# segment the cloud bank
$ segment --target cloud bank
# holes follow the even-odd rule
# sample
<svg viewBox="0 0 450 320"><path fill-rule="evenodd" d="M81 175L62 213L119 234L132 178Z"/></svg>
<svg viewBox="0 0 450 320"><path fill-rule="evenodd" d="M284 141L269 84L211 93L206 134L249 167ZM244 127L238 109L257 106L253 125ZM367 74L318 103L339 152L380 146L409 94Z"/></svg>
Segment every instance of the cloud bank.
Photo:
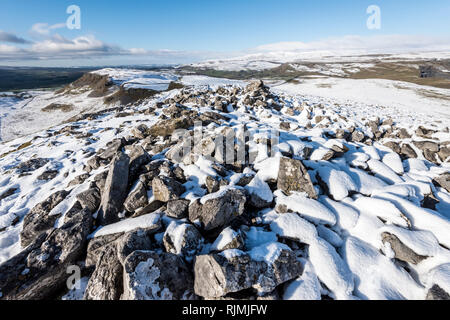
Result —
<svg viewBox="0 0 450 320"><path fill-rule="evenodd" d="M365 37L361 36L349 36L333 38L310 42L283 42L271 44L267 44L237 52L176 51L172 50L148 50L141 48L123 48L117 45L107 43L97 38L93 35L84 35L69 39L62 36L54 31L66 27L63 23L51 25L44 23L36 23L31 27L30 33L36 41L30 41L17 35L0 30L0 64L18 64L33 61L37 64L41 61L64 61L69 65L75 65L75 61L80 65L87 61L84 65L93 64L101 65L103 60L106 64L114 61L138 64L143 63L168 64L193 63L201 61L216 59L234 59L242 57L260 59L278 57L280 61L291 61L308 56L338 56L358 54L402 53L435 52L450 52L450 37L436 37L401 35L382 35Z"/></svg>

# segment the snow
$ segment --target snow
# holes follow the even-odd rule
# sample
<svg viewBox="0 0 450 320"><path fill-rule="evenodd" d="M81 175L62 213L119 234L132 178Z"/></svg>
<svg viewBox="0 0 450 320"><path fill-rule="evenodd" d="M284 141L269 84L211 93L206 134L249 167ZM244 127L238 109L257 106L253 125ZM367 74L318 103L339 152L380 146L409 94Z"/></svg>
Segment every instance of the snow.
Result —
<svg viewBox="0 0 450 320"><path fill-rule="evenodd" d="M343 240L337 233L330 229L322 225L318 225L320 226L317 226L318 235L325 240L335 247L337 248L343 245Z"/></svg>
<svg viewBox="0 0 450 320"><path fill-rule="evenodd" d="M450 233L447 231L450 230L450 221L445 218L435 211L428 209L422 208L409 201L397 196L389 194L383 195L383 198L388 199L406 215L416 229L426 230L431 231L441 244L449 248L450 246Z"/></svg>
<svg viewBox="0 0 450 320"><path fill-rule="evenodd" d="M286 286L283 296L283 300L321 300L321 288L320 283L314 271L313 265L308 261L303 261L304 269L302 275L298 278Z"/></svg>
<svg viewBox="0 0 450 320"><path fill-rule="evenodd" d="M274 194L276 197L276 201L277 205L285 205L287 209L299 213L303 217L308 220L314 223L320 223L332 225L336 224L336 217L329 209L319 202L315 200L308 198L305 194L299 193L294 193L288 197L284 195L281 190L277 190Z"/></svg>
<svg viewBox="0 0 450 320"><path fill-rule="evenodd" d="M230 227L227 227L222 231L211 246L210 249L212 251L221 251L235 239L239 236L239 233L234 230Z"/></svg>
<svg viewBox="0 0 450 320"><path fill-rule="evenodd" d="M227 260L231 260L236 257L243 255L246 253L238 249L229 249L221 252L219 254L226 258Z"/></svg>
<svg viewBox="0 0 450 320"><path fill-rule="evenodd" d="M367 162L371 171L373 172L380 178L391 184L404 182L390 167L383 163L377 160L373 159L372 159Z"/></svg>
<svg viewBox="0 0 450 320"><path fill-rule="evenodd" d="M265 244L273 242L277 242L277 237L275 233L273 232L269 232L265 231L261 228L256 227L252 227L248 230L250 231L245 232L245 245L247 249L252 249Z"/></svg>
<svg viewBox="0 0 450 320"><path fill-rule="evenodd" d="M105 75L109 77L114 84L120 85L127 89L130 88L136 88L153 90L158 91L164 91L168 89L170 82L178 80L178 76L170 73L164 73L152 71L140 70L117 68L107 68L99 70L92 72L92 73L100 75Z"/></svg>
<svg viewBox="0 0 450 320"><path fill-rule="evenodd" d="M403 164L401 160L399 155L396 153L388 153L383 157L382 162L389 167L397 174L402 175L404 172Z"/></svg>
<svg viewBox="0 0 450 320"><path fill-rule="evenodd" d="M337 219L337 223L340 228L349 230L355 227L359 219L359 215L358 211L342 202L337 202L330 199L326 197L320 197L320 201L326 206L336 215Z"/></svg>
<svg viewBox="0 0 450 320"><path fill-rule="evenodd" d="M337 103L344 103L350 101L354 103L363 103L376 106L390 106L398 110L419 113L428 113L430 109L436 114L448 117L450 114L449 101L440 99L430 99L425 96L423 92L445 96L449 96L449 89L441 89L432 87L422 86L406 82L381 79L356 79L334 78L323 77L319 78L301 79L299 84L288 83L276 87L286 93L311 95L334 99Z"/></svg>
<svg viewBox="0 0 450 320"><path fill-rule="evenodd" d="M333 247L329 243L319 237L316 241L312 242L309 248L309 258L314 267L316 273L319 279L333 292L337 299L350 299L354 288L353 274L349 269L346 262L342 259Z"/></svg>
<svg viewBox="0 0 450 320"><path fill-rule="evenodd" d="M88 284L89 278L87 277L82 277L82 278L76 281L72 289L67 292L66 294L61 297L61 300L83 300L83 297Z"/></svg>
<svg viewBox="0 0 450 320"><path fill-rule="evenodd" d="M145 215L135 218L126 219L116 223L100 227L94 232L88 238L94 238L107 235L118 233L124 233L132 231L139 229L154 228L159 225L160 217L159 213L153 213Z"/></svg>
<svg viewBox="0 0 450 320"><path fill-rule="evenodd" d="M408 227L410 222L407 218L394 204L389 201L384 200L376 198L360 197L354 202L354 206L358 208L361 211L372 215L380 218L384 220L389 224L394 224L405 227Z"/></svg>
<svg viewBox="0 0 450 320"><path fill-rule="evenodd" d="M339 201L347 197L349 192L353 191L357 189L357 187L349 175L343 171L339 170L327 166L323 166L318 169L318 173L322 181L327 185L329 192L334 199Z"/></svg>
<svg viewBox="0 0 450 320"><path fill-rule="evenodd" d="M278 176L279 169L280 163L280 157L271 157L257 163L255 163L254 167L257 172L257 176L263 181L276 180Z"/></svg>
<svg viewBox="0 0 450 320"><path fill-rule="evenodd" d="M299 242L307 245L294 249L305 267L303 275L279 288L285 299L319 299L324 295L340 299L423 299L434 282L449 291L450 232L450 193L432 184L434 178L450 169L448 162L435 164L425 160L422 153L411 142L421 140L414 133L418 125L439 130L432 140L443 144L450 139L450 134L445 132L448 121L448 103L441 99L417 97L415 89L448 95L448 91L421 86L394 90L391 82L317 78L307 79L298 85L266 82L282 95L286 105L282 112L261 108L244 110L242 105L229 113L229 124L213 124L206 128L213 135L227 126L237 131L244 126L257 133L251 146L258 153L257 162L242 173L227 171L224 179L230 183L216 193L206 195L205 182L207 176L218 176L210 161L202 156L192 165L179 164L187 177L185 198L189 200L200 198L202 203L221 196L228 190L235 188L254 194L269 202L275 198L276 205L286 205L290 213L280 214L272 207L249 213L257 221L254 227L238 229L225 228L213 242L204 246L202 254L219 251L240 234L245 242L245 252L236 249L222 251L221 255L228 257L251 253L252 257L261 261L272 262L292 243ZM95 170L85 182L77 186L67 186L70 181L85 172L83 166L91 155L104 147L111 139L128 137L132 128L144 122L150 128L159 117L139 113L174 95L176 91L161 93L137 106L124 108L132 114L121 119L114 111L102 113L96 120L81 120L70 124L78 126L75 134L56 133L67 125L59 123L86 110L94 112L105 107L101 98L87 98L88 92L67 96L57 96L48 92L36 92L29 98L18 101L7 97L2 118L2 138L9 141L0 144L0 185L0 196L11 188L16 188L13 194L0 200L0 264L21 252L20 237L24 217L37 204L54 192L62 189L71 190L70 195L49 213L61 215L54 227L60 227L66 212L75 203L77 194L89 188L94 176L108 167ZM296 193L287 196L280 190L272 191L278 176L281 153L293 153L293 158L302 159L320 196L318 200L308 198L306 194ZM131 218L97 229L89 238L158 226L161 218L167 228L154 237L161 246L165 231L174 239L175 251L180 252L182 236L189 222L185 219L177 222L154 214ZM411 139L400 140L390 136L370 145L330 138L334 130L354 127L370 136L367 120L377 117L383 121L391 117L398 128L404 128L413 135ZM110 75L115 83L127 87L166 86L169 80L174 80L170 74L116 69L102 72ZM417 253L429 257L416 265L404 265L393 260L394 253L390 247L381 243L382 232L394 233L402 242ZM248 82L189 75L180 80L186 85L192 85L204 90L213 90L220 85L244 86ZM146 274L146 269L153 269L149 261L139 269L139 283L157 290L156 298L170 297L170 292L158 292L156 269ZM419 158L402 160L382 143L388 141L411 144ZM26 176L20 176L13 170L18 164L33 158L47 158L50 162ZM262 143L283 120L292 123L291 131L283 131L271 155ZM66 114L58 111L44 115L39 109L53 102L73 103L78 109ZM345 154L327 162L319 159L334 146L350 149ZM45 171L55 168L60 172L53 180L40 181L36 178ZM433 210L422 207L424 196L433 196L439 201ZM314 82L318 84L331 84L331 88L315 88L308 93L301 90ZM242 176L253 176L252 181L244 188L234 185ZM319 115L329 117L326 127L316 126L314 118ZM292 107L303 107L300 115L290 117L286 111ZM66 293L67 300L81 298L82 291ZM325 71L338 73L347 70L330 64ZM324 181L328 188L319 187L316 175ZM305 154L306 146L314 152L309 159ZM210 106L198 108L200 112L211 111ZM164 153L153 157L164 161ZM338 92L340 87L352 92ZM90 133L90 138L79 138ZM313 128L304 128L308 122Z"/></svg>
<svg viewBox="0 0 450 320"><path fill-rule="evenodd" d="M263 261L270 265L272 265L279 257L282 251L292 251L287 245L277 242L270 242L251 249L248 253L252 260L259 261Z"/></svg>
<svg viewBox="0 0 450 320"><path fill-rule="evenodd" d="M381 242L381 234L385 232L395 235L404 244L416 253L423 256L435 256L441 251L438 240L434 236L432 232L426 231L422 231L418 230L416 231L410 230L395 226L386 226L379 229L380 237Z"/></svg>
<svg viewBox="0 0 450 320"><path fill-rule="evenodd" d="M295 213L288 213L280 215L276 220L274 220L270 225L271 230L281 237L284 237L294 239L306 244L310 244L317 239L318 235L317 231L314 225L303 219L299 215Z"/></svg>
<svg viewBox="0 0 450 320"><path fill-rule="evenodd" d="M271 190L268 184L262 180L259 176L255 176L252 180L245 188L251 195L255 195L261 199L269 203L273 202L273 195Z"/></svg>
<svg viewBox="0 0 450 320"><path fill-rule="evenodd" d="M440 285L438 286L447 292L449 292L450 290L450 263L446 263L438 266L430 271L427 277L427 288L431 287L435 284Z"/></svg>
<svg viewBox="0 0 450 320"><path fill-rule="evenodd" d="M414 280L405 270L398 267L387 257L381 254L373 247L369 244L363 241L353 237L348 237L344 245L343 255L351 271L357 280L355 284L355 294L363 299L380 300L400 300L404 299L421 300L425 298L425 292L424 288L417 284Z"/></svg>
<svg viewBox="0 0 450 320"><path fill-rule="evenodd" d="M371 195L375 190L383 188L387 186L387 183L380 179L376 177L372 176L368 174L364 171L359 169L353 168L348 168L346 171L350 176L354 182L356 187L356 191L362 194L367 196Z"/></svg>
<svg viewBox="0 0 450 320"><path fill-rule="evenodd" d="M201 156L200 156L194 164L187 166L181 163L180 166L184 171L185 175L191 180L196 181L200 185L206 185L206 178L209 176L217 176L216 171L212 168L213 162Z"/></svg>

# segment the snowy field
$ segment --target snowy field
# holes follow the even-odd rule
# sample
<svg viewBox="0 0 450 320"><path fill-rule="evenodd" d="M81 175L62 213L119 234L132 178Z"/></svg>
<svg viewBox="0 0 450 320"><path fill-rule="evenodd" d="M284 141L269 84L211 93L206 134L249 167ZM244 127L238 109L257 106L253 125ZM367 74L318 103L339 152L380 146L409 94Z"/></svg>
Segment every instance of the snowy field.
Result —
<svg viewBox="0 0 450 320"><path fill-rule="evenodd" d="M273 87L276 90L292 94L309 95L327 98L335 100L338 104L353 103L359 103L383 107L393 111L400 110L409 113L413 118L417 113L425 116L425 121L428 116L438 118L442 116L450 122L450 89L442 89L431 87L417 85L405 82L380 79L348 79L336 78L318 77L311 79L298 79L299 84L285 84ZM376 115L376 111L371 113Z"/></svg>
<svg viewBox="0 0 450 320"><path fill-rule="evenodd" d="M123 211L117 223L101 226L91 232L88 239L162 225L162 229L151 239L164 252L167 236L173 240L172 252L190 264L199 256L219 255L231 264L243 257L270 267L287 251L304 267L301 275L276 285L280 299L311 300L327 297L334 299L424 299L435 284L450 294L450 192L434 183L435 179L450 171L449 158L431 158L414 142L431 142L441 151L449 147L450 100L428 96L450 96L450 90L429 88L382 80L357 80L322 78L309 79L297 84L285 84L271 87L275 96L260 105L246 103L246 82L197 76L185 76L180 80L187 86L192 98L204 98L207 105L200 107L193 102L185 102L186 109L200 113L217 112L225 118L203 128L202 146L225 129L237 134L245 128L254 133L249 146L256 162L239 173L229 169L220 175L213 161L200 152L191 160L176 161L167 155L183 141L161 139L147 148L153 162L170 161L171 171L180 167L186 179L180 198L203 205L222 198L231 191L246 193L254 206L254 223L241 228L222 226L222 232L212 240L196 238L195 247L186 249L188 230L202 227L200 223L186 218L176 219L165 214L164 209L135 218ZM73 123L61 123L74 115L106 109L101 98L88 98L89 91L72 96L43 93L17 103L6 98L3 102L9 110L2 119L2 140L12 140L0 144L0 246L0 265L24 250L19 239L25 218L31 209L58 190L70 190L70 194L46 214L58 216L53 228L61 228L69 210L77 203L77 195L91 188L96 175L111 167L110 163L89 172L86 179L75 185L69 183L84 173L89 159L105 150L111 140L133 136L138 125L154 126L171 106L164 101L184 92L178 89L157 94L138 105L125 107L120 117L116 111L108 111L93 120L84 119ZM164 90L177 76L128 70L101 70L96 73L109 75L117 85ZM287 192L274 182L285 174L282 162L288 158L302 162L310 178L311 190ZM417 157L405 159L384 144L388 142L410 145ZM355 138L347 140L336 136L339 131L350 128L372 142L367 144ZM280 130L280 135L271 155L263 144L270 130ZM51 103L71 104L76 108L68 112L58 111L45 113L40 110ZM275 289L271 284L258 282L240 290L252 287L261 297ZM213 107L218 99L230 97L234 91L235 105L220 111ZM208 177L225 181L227 185L213 192L206 188ZM405 259L396 244L386 240L386 234L399 241L410 255ZM38 167L29 169L19 167L31 159L44 159ZM64 299L80 299L85 292L73 290L64 295ZM136 271L127 275L141 286L147 285ZM417 134L420 125L433 130L427 138ZM245 239L241 247L228 247L238 236ZM156 198L151 187L144 196L149 203ZM426 207L423 202L431 197L437 201L433 208ZM82 278L82 291L87 290L93 280ZM376 137L370 121L374 121L383 138ZM395 137L399 129L404 129L409 137ZM39 177L52 171L56 175L48 180ZM145 146L144 139L138 138L134 146ZM200 295L208 290L196 288L196 293ZM243 178L250 178L244 186L239 184ZM165 147L154 152L159 143ZM145 113L150 107L155 113Z"/></svg>

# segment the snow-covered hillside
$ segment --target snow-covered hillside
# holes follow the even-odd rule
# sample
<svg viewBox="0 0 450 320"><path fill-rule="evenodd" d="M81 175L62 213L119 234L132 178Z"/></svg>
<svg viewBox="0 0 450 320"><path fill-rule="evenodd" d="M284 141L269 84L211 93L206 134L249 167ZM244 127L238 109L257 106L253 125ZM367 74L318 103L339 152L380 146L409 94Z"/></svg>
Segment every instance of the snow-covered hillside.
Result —
<svg viewBox="0 0 450 320"><path fill-rule="evenodd" d="M361 96L338 95L343 84L334 83L329 95L301 85L266 86L260 81L248 82L191 75L182 77L128 70L103 70L95 73L102 85L70 86L59 93L37 96L22 112L35 112L40 122L45 118L38 110L56 101L86 112L54 126L49 121L34 133L0 144L0 299L277 299L450 299L450 140L448 107L433 100L392 96L392 105L385 92L367 90L367 103L361 102ZM124 87L152 91L125 105L119 99L105 105L105 97L114 96ZM82 269L78 288L66 289L67 269L74 266ZM185 87L171 90L172 82L182 83ZM429 107L414 107L429 102Z"/></svg>
<svg viewBox="0 0 450 320"><path fill-rule="evenodd" d="M177 81L178 77L173 74L148 71L125 69L109 69L97 70L91 73L110 80L104 87L104 91L93 93L93 86L101 82L101 78L89 79L55 92L33 91L21 99L10 97L0 97L1 126L0 141L8 141L18 137L52 127L83 113L98 111L109 107L109 103L105 103L105 98L114 95L122 88L126 91L130 89L141 89L157 91L166 91L171 83Z"/></svg>

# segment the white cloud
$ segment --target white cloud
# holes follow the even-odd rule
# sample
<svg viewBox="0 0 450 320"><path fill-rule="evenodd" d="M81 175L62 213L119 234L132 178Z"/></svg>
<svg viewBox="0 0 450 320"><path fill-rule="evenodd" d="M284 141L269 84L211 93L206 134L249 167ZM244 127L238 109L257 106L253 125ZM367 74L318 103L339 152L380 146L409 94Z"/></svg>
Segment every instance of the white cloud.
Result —
<svg viewBox="0 0 450 320"><path fill-rule="evenodd" d="M32 43L32 42L25 39L17 36L14 34L5 32L0 30L0 42L4 42L20 44L28 44Z"/></svg>
<svg viewBox="0 0 450 320"><path fill-rule="evenodd" d="M114 57L121 63L148 63L163 64L190 63L214 59L249 60L266 60L284 62L291 62L301 58L368 54L383 53L403 53L433 51L442 51L450 52L450 38L445 38L418 36L392 35L366 37L358 36L348 36L337 38L332 38L310 42L283 42L265 45L237 52L176 51L172 50L148 50L141 48L126 49L103 42L92 35L79 36L73 39L68 39L51 31L62 27L62 24L50 25L41 23L33 25L33 30L42 36L40 40L25 45L19 41L22 47L0 44L0 62L5 61L18 63L22 61L41 60L66 60L70 62L84 60L89 60L91 64L103 64L102 60L107 61Z"/></svg>
<svg viewBox="0 0 450 320"><path fill-rule="evenodd" d="M66 27L66 24L64 23L60 23L52 25L50 25L47 23L37 23L33 25L30 31L32 34L40 36L49 36L52 30L60 29Z"/></svg>
<svg viewBox="0 0 450 320"><path fill-rule="evenodd" d="M8 45L0 44L0 57L2 53L3 54L15 54L21 51L22 50L14 46Z"/></svg>
<svg viewBox="0 0 450 320"><path fill-rule="evenodd" d="M279 51L290 52L325 51L340 53L353 52L360 54L381 53L404 53L414 51L450 51L450 37L436 37L408 35L384 35L370 36L366 37L349 35L344 37L330 38L318 41L308 42L283 42L265 45L260 46L249 50L250 53L279 52Z"/></svg>

